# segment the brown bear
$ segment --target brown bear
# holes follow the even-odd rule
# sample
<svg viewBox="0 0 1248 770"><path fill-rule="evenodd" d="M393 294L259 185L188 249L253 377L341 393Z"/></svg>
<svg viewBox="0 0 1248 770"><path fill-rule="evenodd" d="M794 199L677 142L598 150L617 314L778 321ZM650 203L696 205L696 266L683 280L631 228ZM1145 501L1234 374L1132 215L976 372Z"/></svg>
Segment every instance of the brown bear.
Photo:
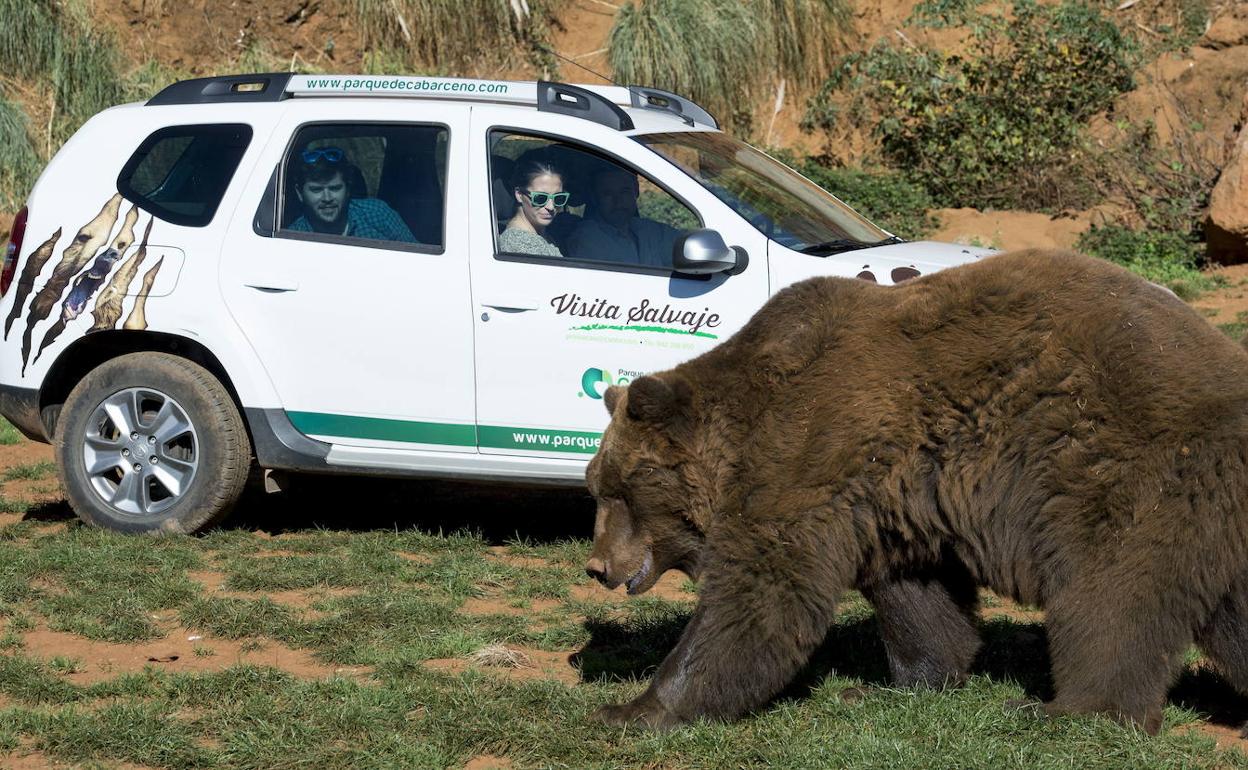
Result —
<svg viewBox="0 0 1248 770"><path fill-rule="evenodd" d="M978 648L976 586L1045 608L1056 693L1046 713L1102 713L1157 731L1167 690L1193 641L1237 689L1248 694L1248 355L1172 294L1112 264L1064 252L1034 250L995 256L889 287L854 279L816 278L782 290L737 334L701 357L605 394L612 418L586 477L599 506L588 572L609 587L644 593L667 569L681 569L702 584L692 618L645 693L631 703L599 709L598 719L662 729L700 718L732 719L764 704L785 686L824 639L842 593L855 586L874 604L896 684L939 686L964 679Z"/></svg>

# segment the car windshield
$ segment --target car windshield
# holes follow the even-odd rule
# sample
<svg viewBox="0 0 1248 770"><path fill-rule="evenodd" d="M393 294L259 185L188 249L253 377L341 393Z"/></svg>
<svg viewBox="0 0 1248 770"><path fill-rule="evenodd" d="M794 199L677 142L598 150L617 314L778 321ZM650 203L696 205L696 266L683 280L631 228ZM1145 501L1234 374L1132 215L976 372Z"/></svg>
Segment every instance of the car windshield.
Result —
<svg viewBox="0 0 1248 770"><path fill-rule="evenodd" d="M822 256L897 240L818 186L753 147L720 132L673 132L636 136L638 141L668 159L742 216L767 237L790 249Z"/></svg>

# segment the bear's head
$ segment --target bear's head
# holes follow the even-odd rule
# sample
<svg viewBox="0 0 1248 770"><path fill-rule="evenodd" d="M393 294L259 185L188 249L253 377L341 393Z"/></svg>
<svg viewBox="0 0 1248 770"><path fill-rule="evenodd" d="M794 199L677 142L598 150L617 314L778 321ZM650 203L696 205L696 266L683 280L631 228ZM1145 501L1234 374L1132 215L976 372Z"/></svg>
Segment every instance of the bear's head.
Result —
<svg viewBox="0 0 1248 770"><path fill-rule="evenodd" d="M613 385L603 397L611 418L598 451L587 468L587 485L597 501L593 549L585 570L609 588L624 584L629 594L638 594L650 589L664 572L675 567L696 580L705 532L715 497L710 478L694 449L696 424L692 386L678 375L642 376L626 388Z"/></svg>

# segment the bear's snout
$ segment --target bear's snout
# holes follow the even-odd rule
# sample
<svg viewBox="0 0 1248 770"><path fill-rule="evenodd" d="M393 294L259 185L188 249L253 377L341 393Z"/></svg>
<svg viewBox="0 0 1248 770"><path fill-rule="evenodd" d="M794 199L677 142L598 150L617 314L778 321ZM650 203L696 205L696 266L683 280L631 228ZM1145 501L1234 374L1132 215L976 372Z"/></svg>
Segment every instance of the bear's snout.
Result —
<svg viewBox="0 0 1248 770"><path fill-rule="evenodd" d="M587 574L601 583L606 585L608 581L607 574L607 567L604 560L596 557L591 557L587 563L585 569Z"/></svg>

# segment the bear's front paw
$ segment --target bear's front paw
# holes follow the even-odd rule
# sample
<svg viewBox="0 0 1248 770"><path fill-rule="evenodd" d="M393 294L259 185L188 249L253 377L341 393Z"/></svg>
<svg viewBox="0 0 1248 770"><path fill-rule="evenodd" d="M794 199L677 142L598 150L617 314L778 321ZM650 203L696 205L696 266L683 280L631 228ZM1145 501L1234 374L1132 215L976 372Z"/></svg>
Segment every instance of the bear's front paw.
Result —
<svg viewBox="0 0 1248 770"><path fill-rule="evenodd" d="M620 727L632 725L659 732L667 731L681 724L681 720L665 708L658 700L648 692L628 703L604 706L595 711L592 718L606 725Z"/></svg>

